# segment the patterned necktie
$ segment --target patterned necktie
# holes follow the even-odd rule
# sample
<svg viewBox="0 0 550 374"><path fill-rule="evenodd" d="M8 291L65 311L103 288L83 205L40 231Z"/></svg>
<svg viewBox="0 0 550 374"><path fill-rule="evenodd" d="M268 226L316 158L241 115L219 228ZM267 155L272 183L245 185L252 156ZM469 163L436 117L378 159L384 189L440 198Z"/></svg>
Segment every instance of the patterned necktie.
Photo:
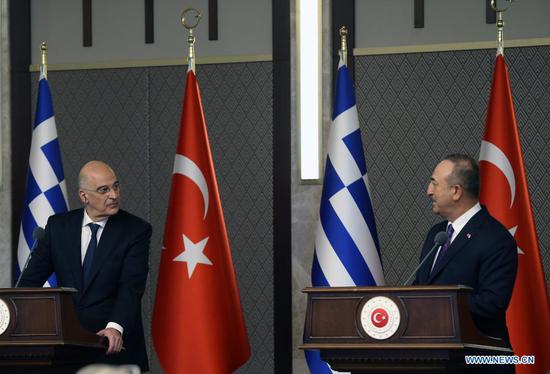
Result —
<svg viewBox="0 0 550 374"><path fill-rule="evenodd" d="M454 233L454 229L452 225L453 224L449 224L446 231L448 236L447 240L441 248L435 263L432 269L432 272L441 263L443 258L447 251L451 243L451 240Z"/></svg>
<svg viewBox="0 0 550 374"><path fill-rule="evenodd" d="M82 266L83 273L83 287L87 284L88 279L91 270L94 253L97 246L97 233L100 225L91 223L89 225L91 232L91 236L90 240L85 256Z"/></svg>

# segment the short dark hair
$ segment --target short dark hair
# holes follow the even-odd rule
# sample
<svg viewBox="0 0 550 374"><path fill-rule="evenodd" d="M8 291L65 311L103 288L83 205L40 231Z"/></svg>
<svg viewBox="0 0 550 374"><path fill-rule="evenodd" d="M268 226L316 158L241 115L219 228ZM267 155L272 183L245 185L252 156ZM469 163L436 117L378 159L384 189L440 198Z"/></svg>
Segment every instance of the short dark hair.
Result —
<svg viewBox="0 0 550 374"><path fill-rule="evenodd" d="M443 159L451 161L454 165L452 173L449 176L447 182L450 184L460 184L468 195L477 199L479 198L479 190L480 182L478 162L469 155L461 154L449 154Z"/></svg>

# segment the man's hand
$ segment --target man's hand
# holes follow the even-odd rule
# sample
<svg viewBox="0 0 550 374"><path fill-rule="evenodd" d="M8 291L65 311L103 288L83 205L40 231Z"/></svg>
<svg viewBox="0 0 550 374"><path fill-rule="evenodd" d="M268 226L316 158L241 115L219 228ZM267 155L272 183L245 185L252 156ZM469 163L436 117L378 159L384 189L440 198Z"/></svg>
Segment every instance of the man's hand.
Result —
<svg viewBox="0 0 550 374"><path fill-rule="evenodd" d="M109 346L106 352L107 355L120 352L123 347L123 341L122 336L119 331L113 328L107 328L97 332L96 334L107 338L109 342Z"/></svg>

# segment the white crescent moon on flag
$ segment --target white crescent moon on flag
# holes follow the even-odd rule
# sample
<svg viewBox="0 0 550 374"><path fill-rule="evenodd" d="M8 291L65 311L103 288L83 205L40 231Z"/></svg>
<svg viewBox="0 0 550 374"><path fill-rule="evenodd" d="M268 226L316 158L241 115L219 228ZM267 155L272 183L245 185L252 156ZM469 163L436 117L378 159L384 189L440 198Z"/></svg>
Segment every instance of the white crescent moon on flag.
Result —
<svg viewBox="0 0 550 374"><path fill-rule="evenodd" d="M514 172L511 164L507 157L498 147L491 143L487 141L483 140L481 145L480 152L480 156L479 161L486 161L491 163L497 167L503 173L507 180L511 191L511 199L510 208L514 204L516 186Z"/></svg>
<svg viewBox="0 0 550 374"><path fill-rule="evenodd" d="M382 322L382 319L377 318L382 315L380 312L378 312L374 314L373 319L376 323L378 323Z"/></svg>
<svg viewBox="0 0 550 374"><path fill-rule="evenodd" d="M193 181L197 186L201 192L204 202L204 213L203 220L206 216L208 211L209 205L209 195L208 186L204 176L202 172L198 166L190 159L180 154L176 154L174 163L173 174L179 174L187 177Z"/></svg>

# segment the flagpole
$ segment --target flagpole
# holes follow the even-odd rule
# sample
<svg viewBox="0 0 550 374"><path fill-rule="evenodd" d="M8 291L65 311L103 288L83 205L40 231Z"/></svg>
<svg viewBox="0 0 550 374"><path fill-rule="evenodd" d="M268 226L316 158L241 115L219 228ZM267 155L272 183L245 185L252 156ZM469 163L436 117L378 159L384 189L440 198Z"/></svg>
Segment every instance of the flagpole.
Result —
<svg viewBox="0 0 550 374"><path fill-rule="evenodd" d="M194 51L195 38L193 30L197 27L199 23L202 18L202 15L200 11L194 8L186 8L182 13L181 18L181 22L183 26L187 29L189 33L187 38L188 44L188 71L190 70L195 71L195 49ZM194 22L190 23L189 19L194 20Z"/></svg>
<svg viewBox="0 0 550 374"><path fill-rule="evenodd" d="M40 76L38 80L36 105L29 158L29 165L27 176L24 211L29 213L22 216L17 253L19 267L18 271L23 271L25 262L35 245L34 234L35 229L39 227L45 227L49 216L53 214L67 212L69 207L61 154L57 132L50 88L47 81L47 42L42 42L40 47L41 53ZM58 284L53 273L45 285L54 287ZM32 209L37 206L44 207L44 209Z"/></svg>
<svg viewBox="0 0 550 374"><path fill-rule="evenodd" d="M345 66L346 65L347 67L347 40L348 30L346 26L342 26L339 30L339 33L341 37L341 47L339 51L339 52Z"/></svg>
<svg viewBox="0 0 550 374"><path fill-rule="evenodd" d="M503 13L510 7L514 0L506 0L509 4L503 8L498 8L496 4L496 0L491 0L491 7L497 14L497 56L499 53L503 55L504 51L504 39L503 34L504 28Z"/></svg>
<svg viewBox="0 0 550 374"><path fill-rule="evenodd" d="M538 374L550 370L550 337L547 333L550 329L550 307L542 260L531 203L517 120L516 120L508 70L503 54L503 22L502 13L508 9L513 0L505 0L510 4L503 9L498 9L492 0L491 7L498 13L498 47L487 113L486 123L480 151L480 202L505 225L517 242L518 263L513 292L506 313L506 322L514 354L520 357L529 356L536 360L530 365L516 365L515 370L518 374ZM510 171L507 183L502 181L502 166L488 167L487 164L503 165L502 160L506 161ZM493 191L507 191L509 184L512 188L511 204L505 196L494 195Z"/></svg>
<svg viewBox="0 0 550 374"><path fill-rule="evenodd" d="M343 25L339 30L341 38L340 59L335 77L335 96L333 104L332 123L328 138L326 162L319 213L319 219L316 231L311 276L312 287L382 286L385 282L380 256L380 248L373 209L368 186L368 175L357 111L356 100L352 77L346 65L348 29ZM311 374L332 373L330 366L321 359L319 350L309 350L304 351ZM358 157L347 157L355 154Z"/></svg>
<svg viewBox="0 0 550 374"><path fill-rule="evenodd" d="M198 10L188 7L181 15L181 22L188 31L188 69L185 80L185 90L163 238L152 323L153 345L165 373L232 373L249 359L251 353L225 222L209 141L199 87L195 74L194 30L202 16ZM201 197L193 194L200 193Z"/></svg>
<svg viewBox="0 0 550 374"><path fill-rule="evenodd" d="M42 72L47 80L47 44L46 42L42 42L41 45L41 74Z"/></svg>

